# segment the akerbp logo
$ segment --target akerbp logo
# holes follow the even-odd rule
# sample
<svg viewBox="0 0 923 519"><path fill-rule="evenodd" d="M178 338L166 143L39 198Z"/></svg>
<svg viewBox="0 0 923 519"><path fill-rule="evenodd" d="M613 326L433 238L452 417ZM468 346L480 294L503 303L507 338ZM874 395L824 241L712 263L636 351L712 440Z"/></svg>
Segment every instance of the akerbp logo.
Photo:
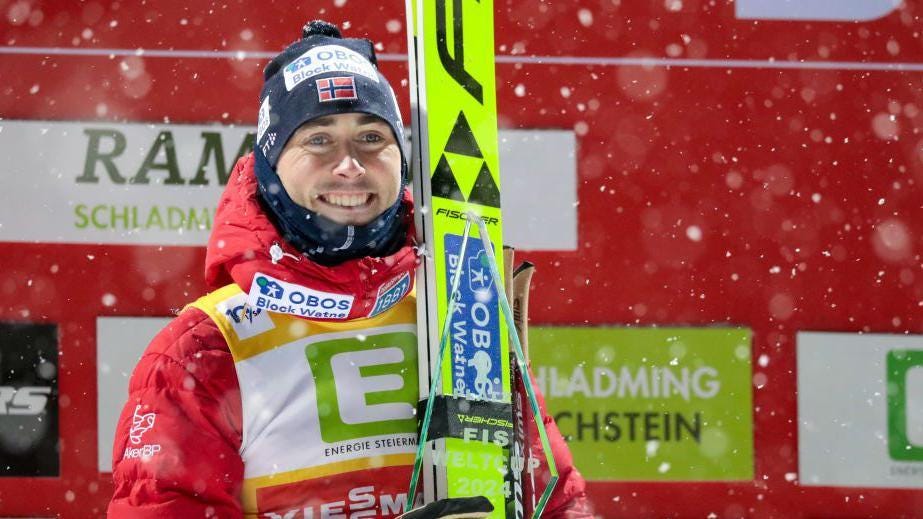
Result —
<svg viewBox="0 0 923 519"><path fill-rule="evenodd" d="M144 414L140 413L143 405L137 405L134 412L132 420L132 426L129 433L130 441L134 444L140 444L142 440L142 436L153 427L156 419L156 413L148 413Z"/></svg>
<svg viewBox="0 0 923 519"><path fill-rule="evenodd" d="M142 413L141 410L143 406L139 404L135 406L135 413L131 418L131 429L128 430L128 438L133 445L139 445L139 447L133 447L129 446L125 447L125 451L122 455L122 460L138 459L147 460L158 453L163 449L159 443L150 443L141 445L141 437L147 432L154 428L154 422L157 421L157 413Z"/></svg>
<svg viewBox="0 0 923 519"><path fill-rule="evenodd" d="M888 448L890 457L897 461L923 461L923 350L892 350L887 353L888 409Z"/></svg>
<svg viewBox="0 0 923 519"><path fill-rule="evenodd" d="M146 460L159 453L162 449L161 444L146 444L142 445L142 436L154 427L156 419L156 413L141 413L143 405L136 405L132 419L132 425L129 431L129 437L131 444L139 446L137 447L127 446L124 451L122 459L139 459Z"/></svg>
<svg viewBox="0 0 923 519"><path fill-rule="evenodd" d="M347 319L353 304L354 296L344 294L330 293L291 283L286 282L265 274L258 273L255 277L247 299L247 304L257 310L265 310L307 318L328 319Z"/></svg>

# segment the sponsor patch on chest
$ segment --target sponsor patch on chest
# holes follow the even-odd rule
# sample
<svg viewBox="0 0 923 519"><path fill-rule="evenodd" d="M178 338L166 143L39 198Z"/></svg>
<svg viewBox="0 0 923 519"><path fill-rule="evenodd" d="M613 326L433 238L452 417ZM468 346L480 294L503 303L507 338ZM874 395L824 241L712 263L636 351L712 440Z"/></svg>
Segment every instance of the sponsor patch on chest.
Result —
<svg viewBox="0 0 923 519"><path fill-rule="evenodd" d="M398 302L409 292L411 283L410 273L404 273L404 274L386 283L379 288L376 300L372 310L369 314L369 318L380 314L394 306Z"/></svg>
<svg viewBox="0 0 923 519"><path fill-rule="evenodd" d="M262 310L308 318L323 319L336 319L343 320L348 318L354 301L354 296L350 295L326 292L287 282L262 273L256 273L247 300L247 304L257 310Z"/></svg>
<svg viewBox="0 0 923 519"><path fill-rule="evenodd" d="M142 437L154 427L156 419L156 413L142 413L145 406L138 404L135 409L132 420L132 425L129 432L129 438L132 445L126 446L122 459L140 459L145 462L160 452L162 448L160 444L142 444Z"/></svg>
<svg viewBox="0 0 923 519"><path fill-rule="evenodd" d="M265 311L248 304L246 294L239 294L220 302L216 306L218 312L225 318L236 334L239 340L245 340L270 330L274 328L274 324Z"/></svg>

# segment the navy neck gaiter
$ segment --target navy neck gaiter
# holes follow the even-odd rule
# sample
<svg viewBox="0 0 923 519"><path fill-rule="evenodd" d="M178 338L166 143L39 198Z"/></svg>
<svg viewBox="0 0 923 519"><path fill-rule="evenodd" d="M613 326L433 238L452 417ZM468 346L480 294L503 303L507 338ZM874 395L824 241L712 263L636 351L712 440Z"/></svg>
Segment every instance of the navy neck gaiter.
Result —
<svg viewBox="0 0 923 519"><path fill-rule="evenodd" d="M352 259L369 256L382 257L393 254L404 244L406 237L406 227L404 219L403 188L394 204L370 223L360 226L340 224L295 203L285 190L277 174L262 153L258 149L255 153L255 171L259 187L259 195L271 218L285 240L318 264L330 266Z"/></svg>

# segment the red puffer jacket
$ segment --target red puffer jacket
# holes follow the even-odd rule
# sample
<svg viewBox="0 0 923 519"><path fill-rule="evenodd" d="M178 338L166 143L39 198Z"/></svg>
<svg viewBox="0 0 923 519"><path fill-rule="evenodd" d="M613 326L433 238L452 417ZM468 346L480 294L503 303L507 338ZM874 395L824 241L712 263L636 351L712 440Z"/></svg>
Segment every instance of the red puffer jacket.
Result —
<svg viewBox="0 0 923 519"><path fill-rule="evenodd" d="M115 493L107 511L112 518L177 517L239 517L243 514L240 499L244 468L239 452L242 442L241 396L234 362L225 339L214 322L200 309L187 308L153 339L131 376L128 401L120 417L113 449ZM273 261L268 251L274 245L287 246L258 204L252 155L238 161L220 202L207 252L206 280L214 289L233 281L247 291L257 270L290 282L310 285L322 290L356 295L356 307L367 313L376 296L378 286L399 273L415 269L416 257L409 240L406 246L389 258L364 258L328 268L306 261ZM554 423L544 414L561 479L549 504L546 517L593 517L586 510L584 483Z"/></svg>

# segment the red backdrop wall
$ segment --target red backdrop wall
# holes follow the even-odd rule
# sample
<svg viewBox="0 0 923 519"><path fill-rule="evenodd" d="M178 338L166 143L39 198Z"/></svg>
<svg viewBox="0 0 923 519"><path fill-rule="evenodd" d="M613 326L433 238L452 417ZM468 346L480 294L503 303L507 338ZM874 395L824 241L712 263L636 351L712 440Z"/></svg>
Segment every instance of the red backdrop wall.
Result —
<svg viewBox="0 0 923 519"><path fill-rule="evenodd" d="M522 253L539 267L532 305L532 324L705 325L730 322L754 329L753 358L766 354L765 383L754 388L755 479L745 483L591 483L591 496L604 517L923 517L922 491L802 487L786 474L797 473L797 424L794 334L798 329L923 334L923 134L922 2L912 0L883 18L865 22L754 21L736 19L730 0L606 0L558 1L497 2L498 102L503 128L573 128L578 136L578 251ZM3 52L0 56L0 118L13 119L222 123L255 124L264 58L232 59L206 51L276 51L298 36L302 22L317 17L349 25L348 34L365 35L382 45L384 73L392 78L406 78L404 8L400 1L241 2L73 2L0 0ZM103 515L112 484L96 467L95 318L102 315L166 315L203 292L201 248L0 243L0 319L60 323L61 478L0 478L1 513L93 517ZM148 49L137 56L75 55L75 49ZM149 50L202 50L201 57L151 54ZM393 80L407 116L407 81ZM642 66L617 58L659 58ZM101 303L104 292L117 296L113 307ZM148 286L157 294L149 301L139 294ZM534 193L538 212L543 198L555 193ZM916 64L904 71L886 69Z"/></svg>

